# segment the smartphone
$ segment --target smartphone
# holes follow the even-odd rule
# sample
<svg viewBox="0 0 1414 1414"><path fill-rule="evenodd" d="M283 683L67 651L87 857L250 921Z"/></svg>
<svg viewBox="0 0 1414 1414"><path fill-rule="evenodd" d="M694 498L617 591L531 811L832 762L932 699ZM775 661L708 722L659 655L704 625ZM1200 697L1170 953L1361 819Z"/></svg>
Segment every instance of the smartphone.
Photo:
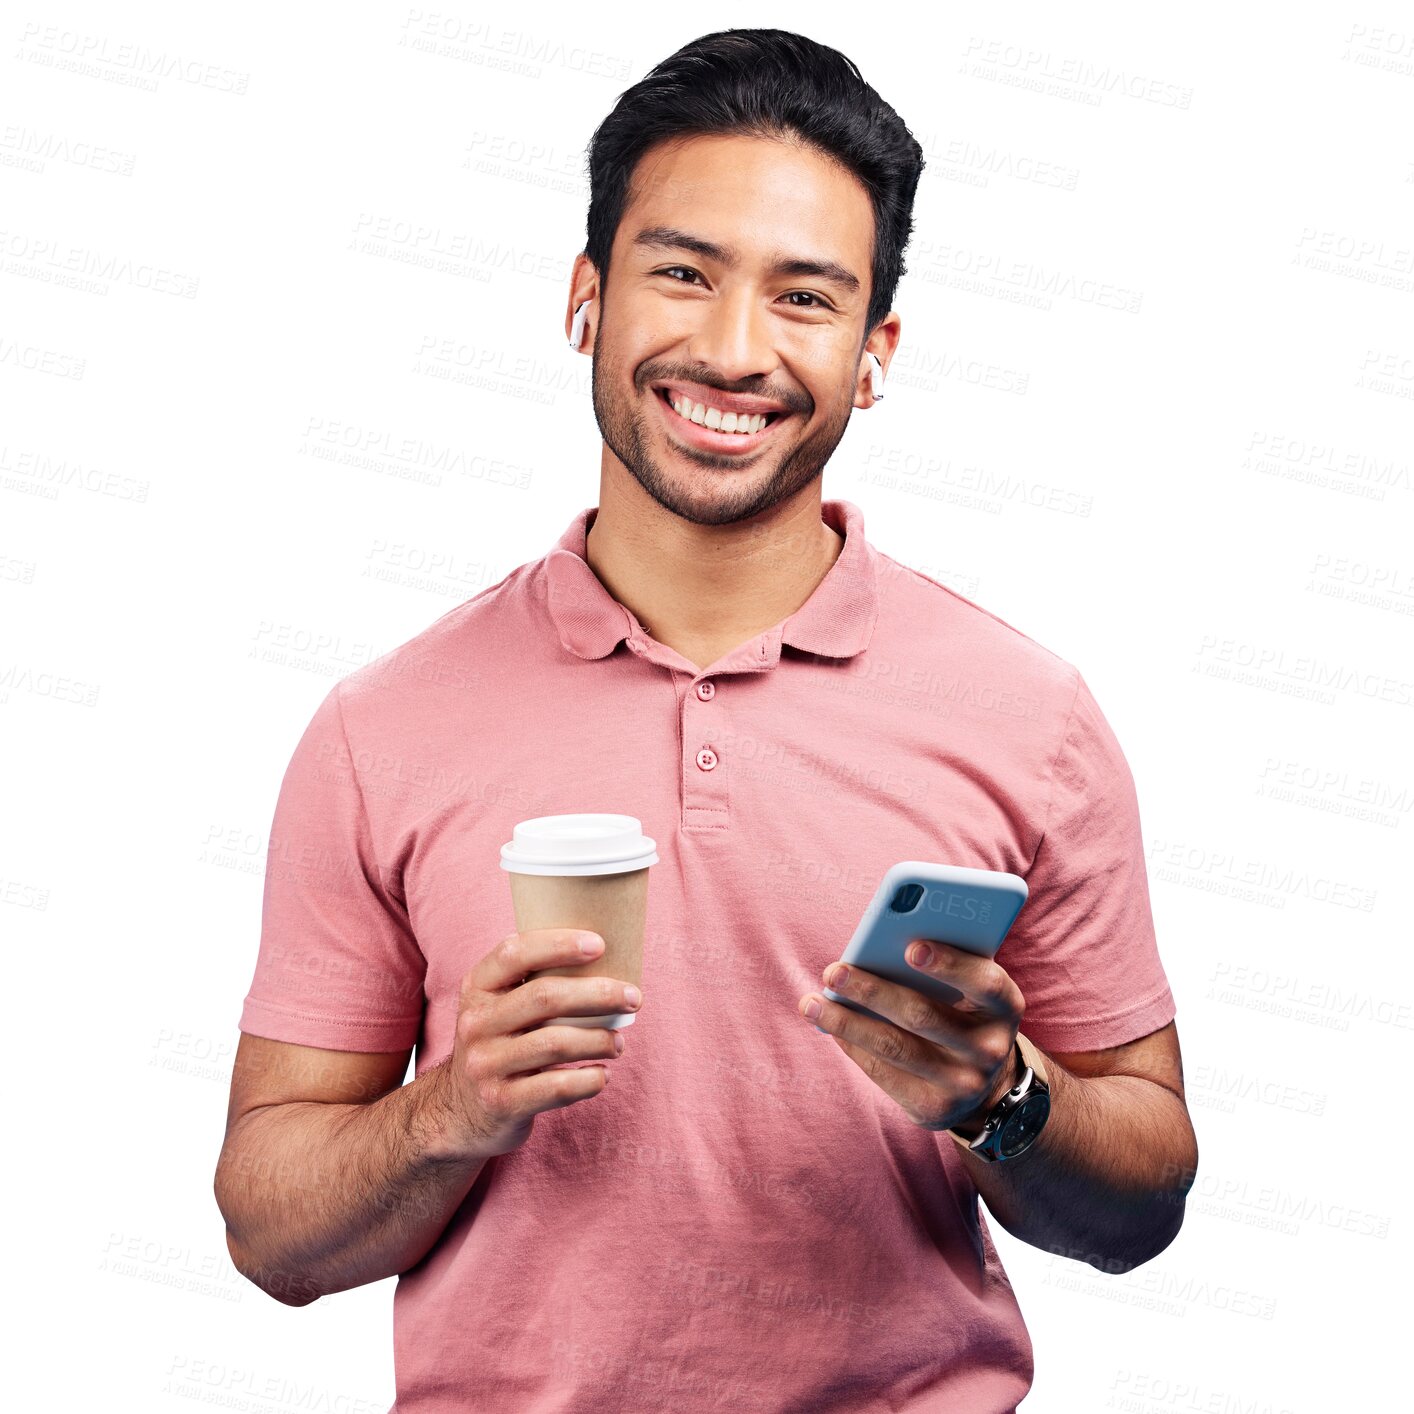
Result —
<svg viewBox="0 0 1414 1414"><path fill-rule="evenodd" d="M1029 895L1025 879L1012 873L921 861L903 861L892 866L885 874L840 960L949 1004L958 1000L956 990L913 967L906 959L906 950L915 938L941 942L989 957L995 955ZM822 995L863 1015L886 1021L868 1008L825 987Z"/></svg>

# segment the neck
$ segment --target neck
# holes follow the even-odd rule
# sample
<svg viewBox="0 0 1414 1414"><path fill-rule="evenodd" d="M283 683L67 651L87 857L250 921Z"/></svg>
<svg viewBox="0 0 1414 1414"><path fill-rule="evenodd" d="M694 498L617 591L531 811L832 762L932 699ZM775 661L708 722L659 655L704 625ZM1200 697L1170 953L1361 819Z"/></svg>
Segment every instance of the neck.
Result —
<svg viewBox="0 0 1414 1414"><path fill-rule="evenodd" d="M843 549L844 538L821 519L820 477L794 496L747 520L727 525L699 525L667 511L634 481L630 490L606 475L601 478L600 501L586 539L586 560L613 597L631 611L652 637L702 665L789 617L809 598Z"/></svg>

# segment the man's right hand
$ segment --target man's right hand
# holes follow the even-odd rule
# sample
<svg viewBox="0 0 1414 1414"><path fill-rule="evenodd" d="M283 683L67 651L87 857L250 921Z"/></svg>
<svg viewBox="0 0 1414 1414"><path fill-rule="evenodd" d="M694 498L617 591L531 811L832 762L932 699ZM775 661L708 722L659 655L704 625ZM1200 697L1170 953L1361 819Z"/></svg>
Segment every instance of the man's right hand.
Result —
<svg viewBox="0 0 1414 1414"><path fill-rule="evenodd" d="M603 1027L545 1026L544 1021L559 1016L602 1015L638 1010L627 998L625 983L604 977L526 977L543 969L593 963L603 954L602 938L579 929L541 929L512 933L468 970L461 982L453 1052L440 1085L442 1124L447 1141L459 1155L487 1158L514 1150L529 1138L536 1114L598 1095L608 1083L607 1065L557 1070L544 1068L567 1062L616 1058L623 1050L623 1033ZM581 939L593 939L591 950L581 951Z"/></svg>

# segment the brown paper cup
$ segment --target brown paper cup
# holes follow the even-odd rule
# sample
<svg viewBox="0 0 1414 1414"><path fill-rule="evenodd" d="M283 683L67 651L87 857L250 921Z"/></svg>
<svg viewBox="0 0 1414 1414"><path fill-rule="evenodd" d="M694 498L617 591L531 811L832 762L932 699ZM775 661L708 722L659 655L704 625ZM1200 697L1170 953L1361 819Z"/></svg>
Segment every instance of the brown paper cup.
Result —
<svg viewBox="0 0 1414 1414"><path fill-rule="evenodd" d="M509 874L517 931L569 927L598 933L606 945L601 956L582 965L545 968L531 976L603 976L641 987L649 868L658 860L653 840L643 835L637 818L613 814L577 814L543 817L517 824L513 840L502 849L501 865ZM635 1012L602 1015L557 1017L542 1023L618 1029L634 1023Z"/></svg>

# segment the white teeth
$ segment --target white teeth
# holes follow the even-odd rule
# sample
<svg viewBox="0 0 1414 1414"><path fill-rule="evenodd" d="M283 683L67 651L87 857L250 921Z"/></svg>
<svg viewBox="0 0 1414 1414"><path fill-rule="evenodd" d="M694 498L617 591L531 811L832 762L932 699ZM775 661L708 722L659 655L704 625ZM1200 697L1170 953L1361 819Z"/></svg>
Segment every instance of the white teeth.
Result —
<svg viewBox="0 0 1414 1414"><path fill-rule="evenodd" d="M766 416L761 414L750 415L727 412L684 398L676 397L669 393L671 405L677 413L687 419L715 430L750 435L760 431L766 424Z"/></svg>

